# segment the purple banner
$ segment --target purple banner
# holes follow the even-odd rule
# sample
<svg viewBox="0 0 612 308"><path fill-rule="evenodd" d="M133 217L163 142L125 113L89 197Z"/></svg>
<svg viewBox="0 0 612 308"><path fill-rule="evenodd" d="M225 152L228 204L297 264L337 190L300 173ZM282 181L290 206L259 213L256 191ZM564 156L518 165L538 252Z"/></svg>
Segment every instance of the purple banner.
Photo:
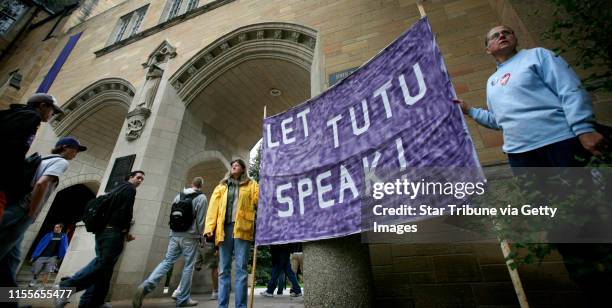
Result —
<svg viewBox="0 0 612 308"><path fill-rule="evenodd" d="M71 36L59 55L53 65L49 70L47 74L42 82L36 92L39 93L47 93L50 88L55 80L65 62L75 46L83 32L80 32Z"/></svg>
<svg viewBox="0 0 612 308"><path fill-rule="evenodd" d="M380 171L430 167L473 167L478 166L472 143L463 123L461 112L453 102L454 92L427 18L423 18L375 57L341 82L320 95L283 113L264 119L262 161L260 173L260 194L257 221L256 244L260 245L307 241L339 237L364 231L361 219L363 198L371 194L372 182L380 180Z"/></svg>

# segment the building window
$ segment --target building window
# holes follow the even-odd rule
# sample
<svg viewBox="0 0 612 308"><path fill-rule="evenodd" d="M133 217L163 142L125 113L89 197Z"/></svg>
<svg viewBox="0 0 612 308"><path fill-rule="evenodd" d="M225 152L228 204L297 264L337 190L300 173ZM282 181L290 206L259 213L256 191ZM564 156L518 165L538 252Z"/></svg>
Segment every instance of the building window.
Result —
<svg viewBox="0 0 612 308"><path fill-rule="evenodd" d="M145 15L148 8L148 5L140 8L121 17L110 38L109 45L130 37L138 33L139 28L141 25Z"/></svg>
<svg viewBox="0 0 612 308"><path fill-rule="evenodd" d="M162 18L160 22L164 22L171 19L175 17L186 13L198 7L199 0L168 0L166 4Z"/></svg>
<svg viewBox="0 0 612 308"><path fill-rule="evenodd" d="M190 11L194 9L198 6L199 0L189 0L189 5L188 3L187 11Z"/></svg>
<svg viewBox="0 0 612 308"><path fill-rule="evenodd" d="M3 0L0 5L0 35L5 35L10 29L19 19L31 6L22 1L16 0Z"/></svg>

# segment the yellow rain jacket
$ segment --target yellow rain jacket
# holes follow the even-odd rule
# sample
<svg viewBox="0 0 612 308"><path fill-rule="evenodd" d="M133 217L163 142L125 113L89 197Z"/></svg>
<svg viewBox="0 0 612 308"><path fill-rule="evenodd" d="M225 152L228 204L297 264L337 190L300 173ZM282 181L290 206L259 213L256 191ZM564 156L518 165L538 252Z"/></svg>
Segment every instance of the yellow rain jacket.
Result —
<svg viewBox="0 0 612 308"><path fill-rule="evenodd" d="M258 194L259 188L257 183L250 179L240 183L238 197L236 219L233 232L233 237L239 239L253 241L255 213L258 200ZM225 240L224 227L227 204L227 197L228 189L227 180L222 183L217 185L212 194L206 216L205 228L204 233L213 233L215 237L215 245L218 246Z"/></svg>

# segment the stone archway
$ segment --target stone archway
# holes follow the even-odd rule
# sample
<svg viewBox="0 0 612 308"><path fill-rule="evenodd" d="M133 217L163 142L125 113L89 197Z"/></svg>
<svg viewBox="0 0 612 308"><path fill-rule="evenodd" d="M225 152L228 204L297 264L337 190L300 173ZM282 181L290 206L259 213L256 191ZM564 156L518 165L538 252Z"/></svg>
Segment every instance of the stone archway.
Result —
<svg viewBox="0 0 612 308"><path fill-rule="evenodd" d="M134 87L125 80L117 78L107 78L96 82L81 91L64 104L64 113L59 117L54 118L51 124L57 136L74 136L84 145L88 147L87 151L81 153L72 161L58 188L69 186L79 182L95 181L99 183L101 182L123 125L129 107L134 96Z"/></svg>
<svg viewBox="0 0 612 308"><path fill-rule="evenodd" d="M311 82L313 70L317 72L316 31L300 25L284 23L261 23L247 26L237 29L218 39L198 53L188 61L170 78L170 82L185 105L186 109L175 157L190 157L202 150L216 152L228 161L235 157L248 158L248 153L261 137L261 123L263 116L263 106L267 106L267 116L281 112L310 98L313 86ZM176 162L184 167L183 172L187 171L185 162Z"/></svg>
<svg viewBox="0 0 612 308"><path fill-rule="evenodd" d="M219 152L210 152L202 151L188 159L187 163L189 167L185 179L185 185L188 185L193 178L197 176L200 176L204 178L204 184L202 191L207 197L209 199L215 187L225 174L228 171L229 161L224 158Z"/></svg>
<svg viewBox="0 0 612 308"><path fill-rule="evenodd" d="M315 52L317 32L310 28L296 24L282 23L260 23L239 28L220 38L199 52L186 63L171 77L170 82L177 91L180 98L189 106L198 94L218 78L232 68L246 61L254 59L266 59L283 60L298 66L307 71L311 71L315 56Z"/></svg>
<svg viewBox="0 0 612 308"><path fill-rule="evenodd" d="M91 116L95 114L100 110L107 107L117 106L122 107L126 110L128 109L135 93L134 87L128 82L119 78L107 78L96 82L81 91L66 102L63 106L64 113L54 118L51 124L55 132L58 136L62 136L73 130L80 123Z"/></svg>

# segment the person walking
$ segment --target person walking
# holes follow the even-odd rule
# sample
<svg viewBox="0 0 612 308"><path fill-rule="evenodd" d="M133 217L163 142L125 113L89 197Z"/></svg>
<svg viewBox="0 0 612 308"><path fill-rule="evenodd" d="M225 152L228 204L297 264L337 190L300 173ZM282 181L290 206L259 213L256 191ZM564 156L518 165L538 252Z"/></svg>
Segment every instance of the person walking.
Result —
<svg viewBox="0 0 612 308"><path fill-rule="evenodd" d="M54 225L54 230L46 234L41 239L37 245L31 257L30 261L34 263L32 270L33 274L33 279L29 284L30 287L34 287L37 283L38 279L38 275L43 274L42 281L42 285L45 286L48 280L49 274L55 270L58 262L64 258L68 248L68 238L66 234L62 232L63 224L59 223Z"/></svg>
<svg viewBox="0 0 612 308"><path fill-rule="evenodd" d="M16 287L16 271L21 259L21 243L28 228L36 219L42 208L57 187L61 176L65 173L68 167L68 161L74 159L78 153L88 149L81 145L77 139L70 137L61 137L51 151L51 155L42 158L31 181L33 187L32 191L19 200L7 205L0 226L0 287Z"/></svg>
<svg viewBox="0 0 612 308"><path fill-rule="evenodd" d="M24 159L33 141L41 122L47 122L54 114L63 113L62 109L58 106L55 98L51 95L44 93L37 93L28 98L26 105L18 104L9 105L9 109L0 111L0 143L4 149L0 153L0 169L2 172L0 175L0 221L7 204L14 204L24 197L30 191L26 191L22 184L28 179L24 179Z"/></svg>
<svg viewBox="0 0 612 308"><path fill-rule="evenodd" d="M290 292L290 297L297 297L302 296L301 288L297 280L296 276L291 267L290 260L290 255L293 249L295 251L295 244L284 244L280 245L273 245L270 247L270 251L272 259L272 266L271 277L268 283L266 290L259 293L263 296L268 297L273 297L274 290L277 286L278 277L283 274L287 276L292 286Z"/></svg>
<svg viewBox="0 0 612 308"><path fill-rule="evenodd" d="M203 178L197 177L193 179L190 188L185 188L182 193L178 194L173 201L170 217L170 237L165 259L157 266L145 281L139 285L134 294L132 303L133 307L138 308L142 306L144 296L152 292L166 274L180 257L182 255L185 259L181 278L179 291L176 297L176 307L182 307L195 306L199 303L191 298L191 286L194 267L197 256L197 247L201 240L206 210L207 210L207 200L205 196L201 191L203 183Z"/></svg>
<svg viewBox="0 0 612 308"><path fill-rule="evenodd" d="M71 277L64 277L58 286L62 288L75 288L76 292L86 290L80 299L79 307L98 307L102 306L109 289L114 267L124 248L124 243L136 239L129 231L134 222L132 218L136 192L136 188L140 186L144 180L145 173L139 170L130 172L125 181L110 192L114 195L110 204L108 221L102 231L95 233L95 245L96 257ZM63 307L69 302L69 298L58 298L55 302L55 308Z"/></svg>

